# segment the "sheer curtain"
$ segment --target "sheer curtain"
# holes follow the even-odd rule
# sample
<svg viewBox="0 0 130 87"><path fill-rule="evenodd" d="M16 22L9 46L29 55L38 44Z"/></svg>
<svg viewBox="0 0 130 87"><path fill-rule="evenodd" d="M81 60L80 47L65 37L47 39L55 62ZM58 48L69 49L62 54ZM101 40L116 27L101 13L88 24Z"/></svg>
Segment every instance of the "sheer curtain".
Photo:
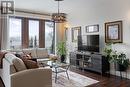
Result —
<svg viewBox="0 0 130 87"><path fill-rule="evenodd" d="M2 33L2 24L1 21L2 23L1 18L1 13L0 15L0 51L1 49L1 45Z"/></svg>
<svg viewBox="0 0 130 87"><path fill-rule="evenodd" d="M1 28L0 26L1 30L0 28L0 44L1 46L0 45L1 50L5 50L8 49L8 42L9 44L8 35L9 35L7 31L8 31L8 26L9 20L7 15L2 15L0 19L2 19L0 21L1 25L0 23Z"/></svg>

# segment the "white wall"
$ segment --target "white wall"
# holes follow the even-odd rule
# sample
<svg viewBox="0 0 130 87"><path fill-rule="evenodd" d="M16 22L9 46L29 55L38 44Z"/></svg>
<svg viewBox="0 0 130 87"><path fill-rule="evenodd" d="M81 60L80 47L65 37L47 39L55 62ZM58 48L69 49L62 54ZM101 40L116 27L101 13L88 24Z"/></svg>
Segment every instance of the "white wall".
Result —
<svg viewBox="0 0 130 87"><path fill-rule="evenodd" d="M61 42L59 41L64 41L65 28L64 24L65 25L64 23L56 23L56 28L55 26L56 30L56 43Z"/></svg>
<svg viewBox="0 0 130 87"><path fill-rule="evenodd" d="M105 32L104 23L107 22L122 20L123 22L123 44L118 44L114 46L114 50L115 49L122 52L122 51L126 53L128 58L130 59L130 0L81 0L81 3L80 3L76 6L75 10L71 11L71 13L69 13L68 17L69 31L70 37L68 41L72 51L72 47L76 46L76 43L72 43L71 36L71 27L82 26L82 31L84 31L85 27L86 26L88 25L99 24L100 28L99 35L100 33L100 45L101 49L100 49L101 51L104 46L105 42ZM130 68L127 73L128 73L127 77L130 78ZM110 73L115 74L115 71L113 70L110 71L112 72ZM118 71L117 74L118 75L119 75Z"/></svg>

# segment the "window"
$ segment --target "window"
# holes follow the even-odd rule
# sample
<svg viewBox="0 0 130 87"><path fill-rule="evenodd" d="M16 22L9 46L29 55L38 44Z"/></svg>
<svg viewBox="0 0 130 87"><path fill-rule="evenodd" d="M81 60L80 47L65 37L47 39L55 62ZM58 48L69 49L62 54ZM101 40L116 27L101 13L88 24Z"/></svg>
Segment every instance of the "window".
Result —
<svg viewBox="0 0 130 87"><path fill-rule="evenodd" d="M38 47L39 47L39 21L37 20L29 20L29 48Z"/></svg>
<svg viewBox="0 0 130 87"><path fill-rule="evenodd" d="M51 21L48 21L39 19L35 19L20 17L10 17L9 20L9 42L10 40L9 47L12 49L16 49L29 48L33 48L37 47L44 48L44 47L47 48L50 53L54 53L55 41L55 31L54 26L55 28L55 23Z"/></svg>
<svg viewBox="0 0 130 87"><path fill-rule="evenodd" d="M21 48L22 41L21 40L21 32L22 24L22 20L19 18L12 18L12 16L9 20L9 45L10 49L16 49Z"/></svg>
<svg viewBox="0 0 130 87"><path fill-rule="evenodd" d="M55 44L54 36L55 38L54 33L54 22L48 21L46 21L45 24L45 48L47 48L50 52L51 53L55 52L54 51L54 42Z"/></svg>

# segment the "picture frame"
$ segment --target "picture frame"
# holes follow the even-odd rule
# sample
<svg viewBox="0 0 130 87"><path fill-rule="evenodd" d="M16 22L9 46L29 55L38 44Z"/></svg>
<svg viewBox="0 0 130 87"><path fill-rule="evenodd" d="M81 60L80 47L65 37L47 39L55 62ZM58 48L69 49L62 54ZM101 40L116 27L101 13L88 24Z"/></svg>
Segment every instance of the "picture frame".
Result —
<svg viewBox="0 0 130 87"><path fill-rule="evenodd" d="M77 26L79 27L73 27L72 30L72 42L77 42L78 40L78 36L81 35L81 26Z"/></svg>
<svg viewBox="0 0 130 87"><path fill-rule="evenodd" d="M123 29L122 25L122 21L116 21L112 22L109 22L105 23L105 42L108 43L112 43L110 42L115 43L122 43L123 42L122 31L123 30L122 27Z"/></svg>
<svg viewBox="0 0 130 87"><path fill-rule="evenodd" d="M99 32L99 25L97 23L96 25L92 25L86 26L86 33L90 33Z"/></svg>

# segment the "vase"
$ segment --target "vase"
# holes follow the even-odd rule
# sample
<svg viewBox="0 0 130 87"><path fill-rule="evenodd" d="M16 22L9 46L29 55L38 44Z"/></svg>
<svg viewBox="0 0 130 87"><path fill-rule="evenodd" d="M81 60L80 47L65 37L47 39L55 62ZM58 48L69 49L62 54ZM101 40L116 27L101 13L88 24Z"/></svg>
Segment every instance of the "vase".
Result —
<svg viewBox="0 0 130 87"><path fill-rule="evenodd" d="M61 55L61 62L64 63L65 63L65 55Z"/></svg>
<svg viewBox="0 0 130 87"><path fill-rule="evenodd" d="M116 64L116 70L119 71L126 71L127 68L123 65L121 64Z"/></svg>

